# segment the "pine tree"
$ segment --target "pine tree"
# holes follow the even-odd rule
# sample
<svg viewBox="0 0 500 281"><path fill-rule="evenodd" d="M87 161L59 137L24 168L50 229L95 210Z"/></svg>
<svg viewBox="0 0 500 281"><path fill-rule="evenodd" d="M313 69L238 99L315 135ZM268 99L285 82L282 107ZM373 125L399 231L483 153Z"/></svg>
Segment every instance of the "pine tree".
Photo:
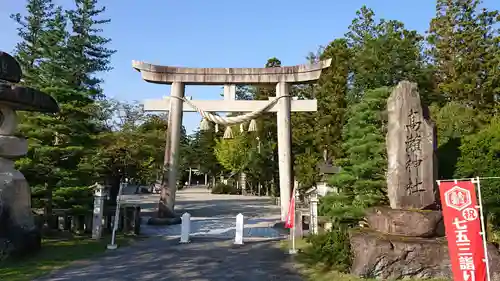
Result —
<svg viewBox="0 0 500 281"><path fill-rule="evenodd" d="M319 179L318 163L322 160L321 153L323 146L318 147L317 137L318 133L317 128L318 112L297 112L292 114L291 118L292 140L292 153L294 164L294 174L300 185L300 192L304 192L316 184ZM290 95L303 99L314 99L316 94L316 84L305 84L303 85L294 85L290 87ZM310 52L306 58L310 64L319 62L322 49L321 46L316 53Z"/></svg>
<svg viewBox="0 0 500 281"><path fill-rule="evenodd" d="M318 100L318 109L315 120L316 146L320 152L326 151L326 157L327 161L331 161L342 155L341 144L341 134L344 123L344 118L346 107L346 97L348 90L348 82L350 70L350 64L351 52L345 39L336 39L327 46L320 55L320 59L332 59L332 63L330 67L324 71L319 80L315 92L316 99Z"/></svg>
<svg viewBox="0 0 500 281"><path fill-rule="evenodd" d="M70 56L68 61L71 66L71 76L68 78L71 84L80 89L86 90L90 98L103 98L102 90L100 87L101 79L96 77L96 73L111 71L110 58L117 51L106 48L106 45L110 43L111 39L101 36L102 29L101 25L109 23L111 19L100 19L99 16L105 12L105 7L98 7L98 0L75 0L76 9L67 11L72 27L72 34L68 41L68 45Z"/></svg>
<svg viewBox="0 0 500 281"><path fill-rule="evenodd" d="M302 98L309 99L316 98L318 103L318 112L296 113L292 115L292 124L294 167L295 174L301 185L301 189L308 189L316 184L319 179L318 163L331 162L342 155L341 142L341 137L346 105L345 99L348 89L349 69L351 53L346 39L336 39L325 48L320 48L317 54L311 53L307 59L312 63L331 58L332 62L329 68L324 70L316 85L299 85L292 88L293 95Z"/></svg>
<svg viewBox="0 0 500 281"><path fill-rule="evenodd" d="M17 164L35 189L50 196L52 188L75 186L85 186L91 184L92 178L79 169L81 159L87 154L91 152L91 148L96 144L94 140L96 133L101 131L102 123L97 114L99 108L93 99L99 86L98 81L89 88L85 88L88 84L75 85L74 81L75 69L82 65L92 65L92 63L81 60L79 65L75 65L74 44L70 44L71 39L77 35L68 34L67 27L68 17L72 12L64 13L61 7L55 7L50 1L30 0L27 5L28 15L23 19L18 15L12 16L21 26L19 30L21 41L17 46L16 53L24 68L33 75L28 75L26 83L51 95L58 101L61 111L53 115L43 115L28 113L21 114L20 130L27 136L30 142L29 150L26 158L19 160ZM93 41L84 42L86 48L94 51L102 47L102 42L97 45L92 45ZM94 27L93 23L86 26L87 30L79 29L82 33L91 34ZM103 40L95 37L91 36L95 40ZM94 52L95 57L100 55ZM92 73L96 72L95 67ZM80 10L75 15L79 15Z"/></svg>
<svg viewBox="0 0 500 281"><path fill-rule="evenodd" d="M43 57L43 36L49 22L54 12L54 5L52 0L28 0L25 6L26 8L26 15L22 16L20 13L12 14L11 18L19 25L17 29L21 41L15 45L15 49L16 59L20 64L23 71L23 83L27 85L31 85L37 81L36 66Z"/></svg>
<svg viewBox="0 0 500 281"><path fill-rule="evenodd" d="M265 158L265 162L266 166L263 166L262 175L266 181L273 181L272 189L271 190L273 196L279 196L278 177L278 172L277 137L277 122L275 113L264 113L257 120L258 131L255 136L259 138L261 145L261 156ZM270 88L260 87L255 89L254 100L268 100L269 97L276 97L276 90ZM281 67L281 61L273 57L267 61L265 68L276 67Z"/></svg>
<svg viewBox="0 0 500 281"><path fill-rule="evenodd" d="M317 112L294 112L291 117L292 143L292 152L294 167L294 174L300 185L301 191L305 191L315 185L318 180L318 163L322 158L316 142L317 134ZM297 97L300 99L314 99L315 85L307 84L309 85L295 85L290 88L290 95ZM313 62L317 57L309 57L309 61Z"/></svg>
<svg viewBox="0 0 500 281"><path fill-rule="evenodd" d="M428 79L424 70L424 62L421 48L423 37L416 31L406 29L403 23L395 20L383 20L375 21L375 16L374 11L364 6L357 13L357 17L349 27L349 31L346 35L347 43L352 49L352 74L351 78L352 90L349 96L349 100L355 102L368 90L386 86L391 87L403 80L408 80L416 82L421 86L427 85ZM425 97L426 92L420 87Z"/></svg>
<svg viewBox="0 0 500 281"><path fill-rule="evenodd" d="M367 91L361 101L349 108L347 121L343 131L343 148L345 152L344 158L338 159L337 164L343 168L340 173L333 176L330 183L339 189L339 194L329 194L323 199L325 203L321 204L322 212L338 219L358 219L362 217L364 208L388 203L385 174L387 167L387 162L385 141L386 129L386 114L385 114L387 99L390 93L390 88L381 88Z"/></svg>
<svg viewBox="0 0 500 281"><path fill-rule="evenodd" d="M499 11L495 10L480 9L481 0L466 0L456 1L438 0L436 6L436 17L431 21L428 39L429 46L428 55L434 66L437 86L437 90L443 101L456 101L468 106L480 109L492 110L497 102L500 91L500 71L498 67L500 60L499 30L497 25L500 20Z"/></svg>
<svg viewBox="0 0 500 281"><path fill-rule="evenodd" d="M221 167L217 160L214 149L215 150L217 134L213 130L207 131L201 131L197 130L192 136L192 140L190 146L190 153L194 156L197 165L199 165L201 173L206 173L212 177L216 177L221 171Z"/></svg>
<svg viewBox="0 0 500 281"><path fill-rule="evenodd" d="M65 21L62 16L60 7L56 7L49 1L28 1L26 6L28 12L23 21L19 14L12 17L20 26L18 30L21 40L16 46L17 57L23 66L24 71L29 74L23 82L55 97L57 92L68 90L59 77L61 73L57 66L61 63L60 58L63 52L66 35L65 29ZM19 129L22 134L29 139L29 146L27 156L16 162L17 166L24 174L33 189L34 205L41 205L37 199L43 196L51 201L52 187L59 185L67 175L63 165L65 152L58 146L57 133L61 123L56 115L21 112L20 117L20 124ZM45 206L50 209L51 202Z"/></svg>
<svg viewBox="0 0 500 281"><path fill-rule="evenodd" d="M75 9L65 11L71 27L71 32L66 45L67 52L65 57L67 69L65 79L74 90L66 96L58 98L64 103L61 114L65 114L64 119L68 126L68 144L79 147L80 152L74 155L74 162L78 165L85 165L85 163L80 163L81 159L89 159L85 156L93 153L93 149L98 143L98 134L104 130L103 121L99 117L100 105L95 101L104 97L100 86L102 80L96 77L97 74L111 70L110 63L110 58L115 51L105 47L111 40L100 35L103 29L102 25L109 23L110 19L102 19L98 18L105 12L105 7L97 7L98 0L75 0ZM119 187L119 180L112 185L113 194Z"/></svg>
<svg viewBox="0 0 500 281"><path fill-rule="evenodd" d="M438 148L439 178L449 178L453 177L462 153L460 146L465 139L475 134L488 123L498 104L498 95L500 91L500 58L499 31L497 25L500 19L498 10L480 9L481 1L472 0L452 1L438 0L436 6L436 16L432 19L427 40L430 46L427 52L428 58L432 66L436 83L435 94L437 103L433 107L433 114L438 126Z"/></svg>

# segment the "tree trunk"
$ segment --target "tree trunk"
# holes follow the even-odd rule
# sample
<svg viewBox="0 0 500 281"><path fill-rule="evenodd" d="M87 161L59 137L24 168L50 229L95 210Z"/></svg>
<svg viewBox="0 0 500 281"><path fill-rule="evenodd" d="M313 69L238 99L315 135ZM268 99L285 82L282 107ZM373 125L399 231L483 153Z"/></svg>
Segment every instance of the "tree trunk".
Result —
<svg viewBox="0 0 500 281"><path fill-rule="evenodd" d="M273 171L272 186L272 190L271 192L273 197L278 197L280 196L279 181L279 177L276 172L275 174Z"/></svg>
<svg viewBox="0 0 500 281"><path fill-rule="evenodd" d="M52 218L53 218L53 192L52 185L45 183L46 198L46 202L44 210L45 214L44 213L44 218L46 223L49 228L55 228L56 224Z"/></svg>
<svg viewBox="0 0 500 281"><path fill-rule="evenodd" d="M242 195L246 195L247 194L246 183L246 174L245 172L241 172L240 175L239 181L242 193Z"/></svg>
<svg viewBox="0 0 500 281"><path fill-rule="evenodd" d="M109 199L109 203L112 205L115 205L116 203L117 197L119 192L121 177L120 175L112 175L110 179Z"/></svg>

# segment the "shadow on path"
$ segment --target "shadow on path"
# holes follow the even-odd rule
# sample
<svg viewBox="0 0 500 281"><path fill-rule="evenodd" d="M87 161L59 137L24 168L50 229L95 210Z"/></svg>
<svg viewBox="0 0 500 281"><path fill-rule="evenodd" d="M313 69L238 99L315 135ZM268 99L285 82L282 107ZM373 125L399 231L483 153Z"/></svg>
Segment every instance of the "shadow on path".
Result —
<svg viewBox="0 0 500 281"><path fill-rule="evenodd" d="M179 191L176 200L176 205L175 209L176 213L180 215L188 211L192 217L215 217L228 216L235 217L238 213L242 213L246 217L268 217L269 214L275 214L279 215L279 206L271 204L271 199L264 197L234 195L218 195L210 194L207 190L194 189L187 191ZM159 195L131 195L125 197L124 200L130 203L137 203L141 205L141 215L148 217L155 216L158 204Z"/></svg>
<svg viewBox="0 0 500 281"><path fill-rule="evenodd" d="M180 201L175 211L179 213L189 212L194 217L210 217L227 216L236 217L237 213L241 213L246 217L266 217L271 213L276 213L276 207L270 204L268 200L261 199L259 200L236 200L232 201L226 200L219 200L215 199L204 202L194 201Z"/></svg>
<svg viewBox="0 0 500 281"><path fill-rule="evenodd" d="M227 280L242 281L270 281L275 280L298 281L303 280L292 266L289 256L279 249L277 242L248 242L244 245L239 246L233 245L231 241L224 241L207 238L194 238L191 244L178 244L178 240L167 240L159 238L152 238L129 247L109 252L101 258L96 260L79 262L36 281L107 281L124 280L159 281L163 280L174 281L223 281Z"/></svg>
<svg viewBox="0 0 500 281"><path fill-rule="evenodd" d="M176 211L181 214L186 211L192 214L192 244L178 244L179 239L165 238L167 236L180 234L180 225L152 227L148 225L150 231L159 235L120 249L109 251L101 257L77 262L36 281L147 281L223 281L227 280L240 281L270 281L274 280L301 281L298 273L294 270L289 256L279 249L277 241L248 241L242 246L233 245L235 216L241 212L245 217L245 238L275 238L284 236L267 226L279 217L279 206L270 205L270 199L252 196L212 195L208 190L200 188L190 188L178 192ZM153 211L158 201L158 195L127 195L126 200L137 202L146 210ZM193 232L198 232L199 236L195 236ZM221 237L208 237L208 235Z"/></svg>

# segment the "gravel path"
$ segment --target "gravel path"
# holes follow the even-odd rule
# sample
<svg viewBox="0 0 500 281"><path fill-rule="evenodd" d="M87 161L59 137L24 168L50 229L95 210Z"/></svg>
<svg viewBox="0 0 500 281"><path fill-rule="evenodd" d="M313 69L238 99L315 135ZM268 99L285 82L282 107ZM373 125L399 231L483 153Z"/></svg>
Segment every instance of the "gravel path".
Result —
<svg viewBox="0 0 500 281"><path fill-rule="evenodd" d="M268 240L282 237L282 233L269 227L279 219L279 207L270 205L268 199L248 196L211 195L204 188L189 188L178 193L177 210L190 212L193 219L192 229L195 234L190 244L179 244L177 237L177 226L169 226L157 227L145 226L144 231L148 234L154 236L131 246L112 251L97 259L79 262L36 281L105 281L124 280L159 281L163 280L176 281L269 281L275 280L302 281L291 263L290 256L279 249L278 242ZM246 240L244 245L236 246L231 242L234 235L234 219L239 212L247 218L245 225L246 231L245 235L249 238L265 238L269 241ZM155 205L158 199L156 195L127 195L126 200L140 202L146 212Z"/></svg>

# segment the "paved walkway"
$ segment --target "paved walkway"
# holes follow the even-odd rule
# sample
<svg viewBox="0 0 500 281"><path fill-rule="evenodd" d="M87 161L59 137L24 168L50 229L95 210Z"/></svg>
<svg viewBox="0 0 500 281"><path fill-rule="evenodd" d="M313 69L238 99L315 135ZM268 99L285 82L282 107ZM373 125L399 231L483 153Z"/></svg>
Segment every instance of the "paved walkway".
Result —
<svg viewBox="0 0 500 281"><path fill-rule="evenodd" d="M260 238L282 238L284 234L271 227L281 218L279 214L280 210L279 206L269 204L270 198L266 198L254 196L216 195L212 194L205 188L192 187L181 191L177 195L177 203L176 210L180 213L189 212L191 215L191 236L198 237L207 237L234 238L235 234L236 215L241 212L244 216L245 222L244 237L255 239ZM143 225L141 228L142 233L149 236L153 235L171 237L180 237L181 225L173 225L168 227ZM129 202L136 200L141 203L145 214L143 222L147 222L148 213L154 212L158 201L158 195L142 195L140 199L129 197L124 198Z"/></svg>
<svg viewBox="0 0 500 281"><path fill-rule="evenodd" d="M193 218L192 231L194 235L190 244L178 244L179 226L170 226L156 227L143 225L144 233L154 236L142 242L107 253L100 258L76 263L71 266L36 281L79 281L150 280L159 281L163 280L174 281L223 281L227 280L242 281L270 281L274 280L301 281L287 254L280 250L277 242L268 240L282 237L282 233L269 227L279 219L279 207L270 205L267 198L247 196L213 195L203 188L189 188L178 193L177 208L180 212L189 212ZM235 216L241 212L246 218L245 224L247 241L241 246L233 245ZM146 214L157 204L158 195L126 195L126 200L141 203Z"/></svg>

